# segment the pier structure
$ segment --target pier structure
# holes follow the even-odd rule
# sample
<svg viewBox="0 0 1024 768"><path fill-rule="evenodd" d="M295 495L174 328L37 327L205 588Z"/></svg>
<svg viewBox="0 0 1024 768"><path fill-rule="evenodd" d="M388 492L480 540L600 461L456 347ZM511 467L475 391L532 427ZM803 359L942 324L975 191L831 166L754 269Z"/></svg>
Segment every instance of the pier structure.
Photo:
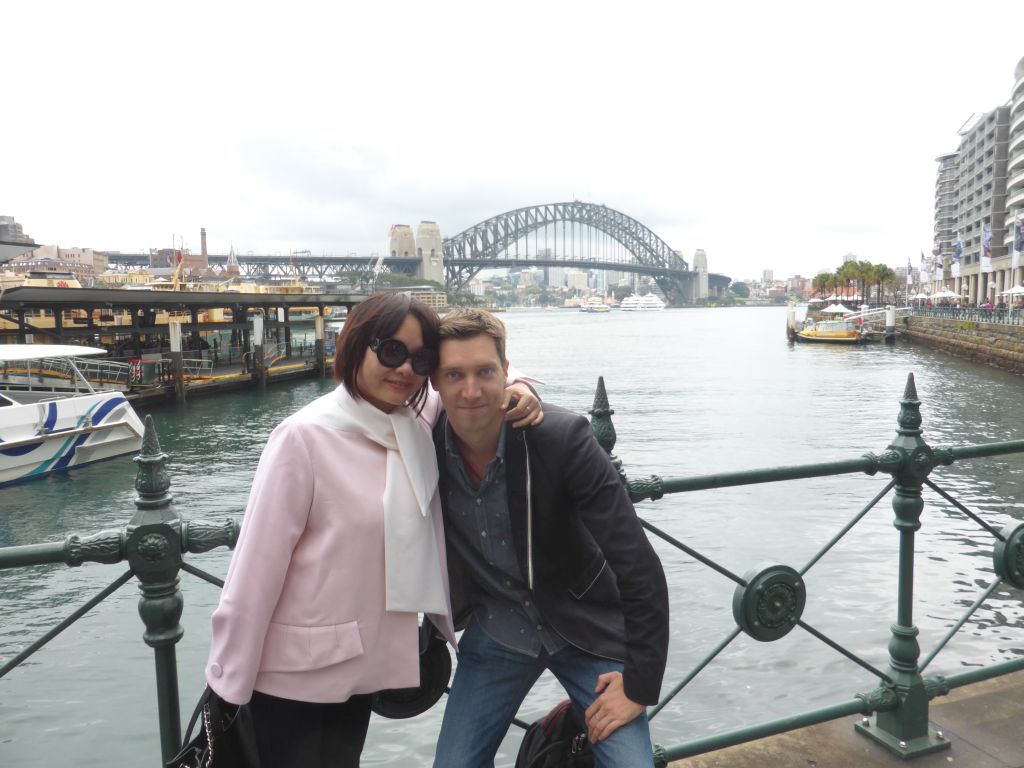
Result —
<svg viewBox="0 0 1024 768"><path fill-rule="evenodd" d="M698 675L712 675L725 650L742 636L756 641L752 649L800 631L857 667L875 685L855 694L838 690L836 702L779 719L734 724L711 736L654 746L654 763L661 768L676 760L681 767L723 765L783 768L800 755L800 764L868 768L914 762L925 767L949 763L982 768L1024 765L1016 724L1024 707L1024 657L980 665L946 676L929 672L930 665L980 608L992 599L1005 599L1003 587L1024 588L1024 523L1015 521L999 526L955 497L935 471L955 463L1024 453L1024 440L942 448L929 446L922 437L921 405L911 373L904 388L895 436L882 451L843 460L673 478L627 475L622 461L613 454L617 436L603 379L599 379L591 415L595 438L610 456L632 501L657 500L665 495L850 474L880 475L878 491L803 563L760 562L741 575L642 517L640 522L650 535L735 585L730 605L721 606L734 620L719 642L688 669L668 671L661 701L648 712L655 729L666 707L686 706L685 689ZM138 608L145 627L143 640L154 649L161 760L174 756L182 737L175 646L183 637L180 571L222 586L221 582L184 558L221 546L234 547L240 528L239 520L191 521L174 506L166 455L162 453L151 417L147 417L137 479L137 510L123 528L70 536L61 541L0 548L0 570L48 564L128 563L128 570L52 629L0 665L0 679L15 669L129 580L137 579L142 595ZM862 649L849 648L804 616L808 603L825 600L834 611L843 609L841 597L816 588L804 577L889 494L898 549L894 616L882 616L871 606L865 621L890 620L887 664L874 664ZM948 511L976 524L993 542L988 552L972 541L964 542L978 558L979 572L969 580L977 594L940 640L922 649L915 620L916 537L926 520L924 490L946 502ZM793 668L778 669L780 690L784 690ZM933 706L934 701L960 690L947 704ZM690 622L694 616L684 615L672 621ZM45 674L39 663L29 674Z"/></svg>
<svg viewBox="0 0 1024 768"><path fill-rule="evenodd" d="M357 293L335 294L197 292L19 287L5 291L0 298L0 343L30 343L35 340L57 343L86 343L111 345L140 356L147 345L166 346L168 341L168 318L183 319L182 330L192 339L185 348L199 348L208 334L227 333L245 347L250 346L251 314L259 311L265 318L268 331L277 331L283 344L290 344L291 328L312 327L313 317L323 317L333 308L350 308L366 297Z"/></svg>
<svg viewBox="0 0 1024 768"><path fill-rule="evenodd" d="M327 320L340 315L366 297L360 294L252 293L154 291L22 287L6 290L0 297L0 343L67 343L108 348L112 357L99 374L103 384L123 386L132 400L161 399L172 395L182 401L188 392L210 392L255 384L264 387L269 379L281 380L304 375L326 375L333 350L333 332L325 326ZM313 338L298 342L295 333L312 331ZM125 368L123 377L114 366Z"/></svg>

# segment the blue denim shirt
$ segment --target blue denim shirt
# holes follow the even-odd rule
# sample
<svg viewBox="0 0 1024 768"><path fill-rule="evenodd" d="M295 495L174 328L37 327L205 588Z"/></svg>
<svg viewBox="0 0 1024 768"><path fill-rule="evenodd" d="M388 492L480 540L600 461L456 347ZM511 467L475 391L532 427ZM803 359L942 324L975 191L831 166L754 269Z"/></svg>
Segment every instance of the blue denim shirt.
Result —
<svg viewBox="0 0 1024 768"><path fill-rule="evenodd" d="M467 472L450 425L446 423L445 444L446 466L449 479L446 519L447 540L466 564L468 575L477 587L471 591L469 597L474 616L488 636L505 647L535 657L543 650L552 655L565 647L567 642L545 623L533 601L517 559L507 501L507 477L505 463L507 424L502 426L496 456L488 465L479 487L475 487Z"/></svg>

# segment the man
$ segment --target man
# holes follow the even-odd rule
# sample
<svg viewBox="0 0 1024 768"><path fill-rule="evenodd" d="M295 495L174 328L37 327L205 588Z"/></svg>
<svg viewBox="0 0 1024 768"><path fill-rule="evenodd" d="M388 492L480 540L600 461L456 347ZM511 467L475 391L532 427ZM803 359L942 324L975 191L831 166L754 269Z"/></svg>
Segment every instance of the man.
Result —
<svg viewBox="0 0 1024 768"><path fill-rule="evenodd" d="M477 310L459 310L444 316L441 329L440 361L433 380L447 412L435 429L453 616L466 629L460 641L457 671L447 703L435 759L436 768L484 768L492 766L495 754L521 702L543 670L549 669L565 688L586 725L599 767L627 768L654 764L645 708L657 702L666 661L668 638L667 588L663 569L642 529L618 475L583 417L545 403L543 423L523 430L506 429L500 404L507 371L504 325L491 314Z"/></svg>

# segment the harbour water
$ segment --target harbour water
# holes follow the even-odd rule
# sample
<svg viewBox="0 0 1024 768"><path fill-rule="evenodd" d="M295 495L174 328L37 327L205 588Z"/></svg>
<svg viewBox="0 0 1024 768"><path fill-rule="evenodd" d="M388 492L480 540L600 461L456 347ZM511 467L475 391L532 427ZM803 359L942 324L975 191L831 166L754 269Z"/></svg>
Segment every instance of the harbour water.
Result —
<svg viewBox="0 0 1024 768"><path fill-rule="evenodd" d="M631 475L679 476L848 458L883 450L892 437L907 373L915 373L927 441L937 447L1024 438L1020 378L913 346L846 348L787 345L781 307L640 313L506 312L510 357L518 367L545 380L543 398L584 413L591 405L598 374L605 377L619 439L615 451ZM136 588L129 584L0 682L0 765L12 768L53 766L157 765L159 757L152 651L142 642ZM740 575L765 560L800 567L883 487L888 477L847 476L678 495L637 505L642 516ZM863 670L798 629L777 643L761 644L741 636L651 723L655 741L668 744L850 698L876 682ZM173 493L182 516L212 519L241 514L263 442L274 424L333 385L330 381L307 382L204 399L152 411L170 466ZM886 667L889 626L895 619L897 538L888 497L807 574L807 622L880 668ZM62 476L0 490L0 546L34 543L121 526L133 512L135 466L124 458ZM915 616L925 654L991 579L991 537L927 490L916 572L918 595ZM8 658L123 572L125 565L50 566L0 573L0 659ZM672 638L666 691L732 630L732 582L658 541L672 593ZM1024 648L1024 613L1018 591L1000 589L928 670L951 672L1020 654ZM934 480L997 527L1024 517L1024 457L962 463L935 471ZM216 588L182 573L185 636L177 648L184 717L200 692ZM429 766L442 705L410 721L373 720L363 765ZM542 677L520 714L532 720L563 697L553 680ZM230 556L226 551L191 557L193 564L223 576ZM498 766L512 766L520 735L514 727L499 756Z"/></svg>

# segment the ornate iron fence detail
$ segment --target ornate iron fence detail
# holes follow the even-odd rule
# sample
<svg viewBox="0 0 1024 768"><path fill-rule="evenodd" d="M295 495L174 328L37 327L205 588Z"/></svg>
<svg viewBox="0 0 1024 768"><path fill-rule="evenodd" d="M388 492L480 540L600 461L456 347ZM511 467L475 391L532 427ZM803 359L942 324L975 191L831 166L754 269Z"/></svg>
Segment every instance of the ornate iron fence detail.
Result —
<svg viewBox="0 0 1024 768"><path fill-rule="evenodd" d="M877 678L878 687L832 706L671 747L656 746L656 759L660 764L849 715L862 714L857 730L904 759L948 748L951 743L928 722L928 701L960 686L1024 669L1024 660L1015 660L945 678L941 676L923 677L924 671L945 645L1004 581L1024 588L1024 523L997 530L938 486L929 476L935 468L964 459L1024 453L1024 440L956 448L932 448L922 439L920 405L912 373L903 394L895 438L881 454L867 454L856 459L683 478L628 479L613 451L615 435L603 379L599 380L591 416L595 434L616 465L633 501L657 499L666 494L853 473L887 473L893 478L801 568L775 563L761 564L740 577L642 518L641 525L654 535L736 583L731 608L736 627L684 676L649 713L652 719L743 632L761 643L777 640L799 627ZM891 628L888 670L879 670L801 618L808 597L802 577L884 497L894 490L892 505L899 542L897 617ZM921 488L927 486L996 539L992 557L996 578L922 662L913 615L914 591L913 587L915 539L924 505Z"/></svg>
<svg viewBox="0 0 1024 768"><path fill-rule="evenodd" d="M129 569L65 619L0 667L0 678L15 668L132 578L138 578L141 595L138 609L145 627L142 639L154 649L162 758L165 762L175 755L180 746L181 728L175 646L184 633L179 623L183 607L183 598L179 589L178 571L183 570L220 586L220 580L187 563L182 557L186 552L199 553L221 546L234 547L240 529L239 521L231 519L217 522L180 519L174 507L166 463L168 457L161 450L151 415L147 416L141 452L135 459L137 464L135 513L126 526L85 536L73 534L56 543L0 548L0 569L57 563L80 567L84 562L113 563L128 561Z"/></svg>
<svg viewBox="0 0 1024 768"><path fill-rule="evenodd" d="M646 530L735 584L730 607L735 626L665 694L649 715L653 719L742 634L768 644L801 629L873 676L878 686L823 708L671 746L655 746L655 757L659 764L842 717L861 715L856 729L901 757L913 757L949 747L949 740L928 724L929 701L958 687L1024 669L1024 657L950 676L923 676L927 668L949 641L1004 582L1024 589L1024 522L998 529L953 497L930 477L934 469L962 460L1024 453L1024 440L954 448L931 448L922 438L920 404L911 374L902 397L895 438L883 451L846 460L679 478L629 478L612 452L617 439L603 378L599 380L591 415L596 438L614 462L632 500L639 501L677 493L846 474L891 475L883 487L802 566L783 563L759 563L740 576L644 519L640 521ZM1 678L135 576L142 592L138 610L145 626L143 640L154 649L162 756L167 761L180 746L180 724L175 647L183 632L179 624L183 603L178 574L182 570L219 586L223 582L183 559L185 553L202 553L220 546L235 547L240 521L181 520L174 506L166 455L161 450L151 417L147 417L142 451L138 457L136 512L124 527L85 535L71 534L61 541L0 549L0 570L59 562L73 567L88 562L113 564L128 560L129 568L104 589L0 667ZM891 627L888 668L879 669L803 619L809 595L805 580L807 573L890 492L899 545L897 614ZM993 537L994 579L922 661L914 618L914 544L924 506L922 492L925 486Z"/></svg>

